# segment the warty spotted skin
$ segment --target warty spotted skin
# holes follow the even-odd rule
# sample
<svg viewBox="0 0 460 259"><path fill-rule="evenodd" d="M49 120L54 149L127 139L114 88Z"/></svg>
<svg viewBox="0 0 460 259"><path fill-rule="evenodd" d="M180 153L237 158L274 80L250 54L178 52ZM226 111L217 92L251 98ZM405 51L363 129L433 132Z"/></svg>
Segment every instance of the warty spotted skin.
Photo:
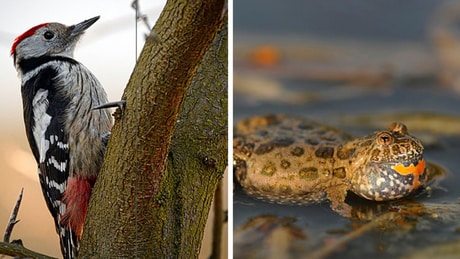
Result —
<svg viewBox="0 0 460 259"><path fill-rule="evenodd" d="M423 156L423 147L421 141L409 134L405 125L400 123L393 123L388 130L378 131L356 139L341 131L304 118L281 115L269 115L267 116L256 116L239 122L236 127L233 143L235 174L236 178L246 192L261 199L284 204L306 204L330 200L332 209L345 216L350 216L350 206L344 202L348 190L366 199L380 201L398 199L406 196L426 183L425 163Z"/></svg>
<svg viewBox="0 0 460 259"><path fill-rule="evenodd" d="M87 28L97 21L99 17L95 17L69 27L59 23L46 23L35 26L18 37L13 44L11 51L15 66L21 79L21 89L27 138L38 165L39 179L47 205L54 219L57 233L60 237L61 248L64 258L76 258L82 233L90 195L102 163L105 148L112 124L112 119L108 110L92 110L97 106L108 102L106 93L97 79L87 68L73 58L73 53L79 38Z"/></svg>

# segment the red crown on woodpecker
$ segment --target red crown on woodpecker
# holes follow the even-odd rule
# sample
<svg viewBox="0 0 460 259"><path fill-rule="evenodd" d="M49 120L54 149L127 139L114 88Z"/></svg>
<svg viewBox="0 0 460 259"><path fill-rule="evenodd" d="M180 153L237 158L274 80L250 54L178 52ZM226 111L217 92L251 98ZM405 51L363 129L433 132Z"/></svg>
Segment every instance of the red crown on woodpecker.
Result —
<svg viewBox="0 0 460 259"><path fill-rule="evenodd" d="M48 23L42 23L31 28L22 34L15 38L10 53L10 55L14 55L17 45L24 39L31 36L40 28L48 25Z"/></svg>

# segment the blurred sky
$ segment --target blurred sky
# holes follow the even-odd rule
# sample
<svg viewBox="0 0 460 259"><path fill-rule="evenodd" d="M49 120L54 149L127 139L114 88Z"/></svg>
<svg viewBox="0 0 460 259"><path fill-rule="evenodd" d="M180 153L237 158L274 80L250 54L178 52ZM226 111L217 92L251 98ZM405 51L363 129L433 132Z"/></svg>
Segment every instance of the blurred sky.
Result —
<svg viewBox="0 0 460 259"><path fill-rule="evenodd" d="M54 0L28 1L1 1L0 6L0 95L0 166L0 234L5 228L8 218L21 187L24 187L24 195L18 217L21 221L14 229L12 239L21 238L26 247L45 254L60 257L58 238L55 232L53 222L47 209L39 187L35 161L26 140L22 115L22 102L20 92L20 81L14 68L10 50L14 38L21 34L33 26L45 22L58 22L68 25L75 24L92 17L100 15L100 19L88 29L86 34L82 37L75 53L75 58L89 68L101 82L106 90L110 100L119 100L128 81L135 63L135 11L131 8L132 0L98 1L83 0L79 1L60 1ZM151 26L154 25L164 5L166 0L145 1L139 0L140 11L147 16ZM144 33L150 32L143 23L138 23L138 53L140 53L144 40Z"/></svg>

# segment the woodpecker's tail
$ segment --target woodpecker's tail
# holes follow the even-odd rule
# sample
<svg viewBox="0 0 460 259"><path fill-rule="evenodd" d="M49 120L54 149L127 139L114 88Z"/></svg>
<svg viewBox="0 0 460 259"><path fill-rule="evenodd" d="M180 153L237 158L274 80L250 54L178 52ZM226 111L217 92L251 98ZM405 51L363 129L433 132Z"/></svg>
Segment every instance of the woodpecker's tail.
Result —
<svg viewBox="0 0 460 259"><path fill-rule="evenodd" d="M79 242L81 239L90 197L92 188L97 177L93 176L88 178L78 177L70 177L67 183L66 191L63 196L62 200L66 205L65 213L61 215L58 223L59 225L59 233L62 252L65 258L76 258L79 247Z"/></svg>
<svg viewBox="0 0 460 259"><path fill-rule="evenodd" d="M64 259L73 259L77 258L78 254L79 245L79 241L76 234L68 227L65 227L61 225L59 225L59 232L61 251L63 255Z"/></svg>

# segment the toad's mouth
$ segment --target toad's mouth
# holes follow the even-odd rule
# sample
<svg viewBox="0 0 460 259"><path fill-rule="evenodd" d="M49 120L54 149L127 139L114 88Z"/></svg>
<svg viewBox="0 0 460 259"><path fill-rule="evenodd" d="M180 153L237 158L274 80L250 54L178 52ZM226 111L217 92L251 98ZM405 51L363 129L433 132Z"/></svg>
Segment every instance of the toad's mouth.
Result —
<svg viewBox="0 0 460 259"><path fill-rule="evenodd" d="M399 163L396 163L390 167L390 168L399 174L402 175L414 174L412 175L418 176L424 173L426 167L426 163L422 156L418 158L403 161Z"/></svg>
<svg viewBox="0 0 460 259"><path fill-rule="evenodd" d="M392 162L376 162L372 163L372 168L378 168L376 172L380 171L380 173L384 172L388 172L385 176L390 174L396 177L400 176L401 177L412 175L417 178L425 173L426 166L426 162L422 155L408 159Z"/></svg>
<svg viewBox="0 0 460 259"><path fill-rule="evenodd" d="M398 173L402 175L404 175L415 172L413 170L415 166L416 172L423 173L426 163L424 159L422 154L419 155L404 159L399 159L395 161L377 161L371 162L371 164L380 167L384 166L385 167L389 167L394 170Z"/></svg>
<svg viewBox="0 0 460 259"><path fill-rule="evenodd" d="M423 159L423 155L419 155L419 156L408 159L392 162L379 162L371 163L375 166L382 169L386 167L386 170L390 170L399 175L404 176L409 175L413 175L417 177L423 174L424 174L426 167L426 163L424 157Z"/></svg>

